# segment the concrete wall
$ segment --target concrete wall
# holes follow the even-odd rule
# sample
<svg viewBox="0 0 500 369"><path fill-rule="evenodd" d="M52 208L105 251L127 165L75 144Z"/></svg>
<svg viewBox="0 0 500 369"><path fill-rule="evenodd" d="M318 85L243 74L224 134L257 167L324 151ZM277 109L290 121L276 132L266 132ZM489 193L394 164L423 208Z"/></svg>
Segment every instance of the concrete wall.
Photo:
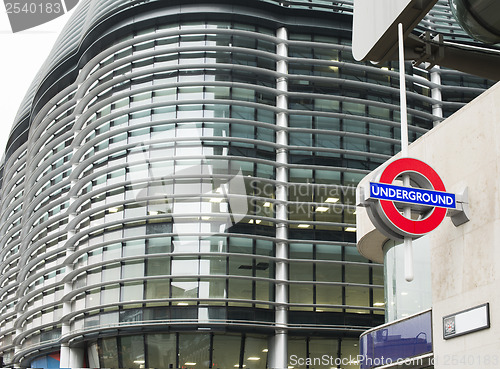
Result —
<svg viewBox="0 0 500 369"><path fill-rule="evenodd" d="M409 150L410 156L423 160L433 167L444 181L448 192L459 193L468 186L471 221L456 228L448 217L429 237L431 241L431 256L434 342L435 368L500 368L500 84L497 84L414 143ZM490 302L491 328L447 340L442 339L442 317L482 304ZM380 255L382 237L370 224L365 211L361 209L358 213L358 240L361 244L360 251L364 254Z"/></svg>

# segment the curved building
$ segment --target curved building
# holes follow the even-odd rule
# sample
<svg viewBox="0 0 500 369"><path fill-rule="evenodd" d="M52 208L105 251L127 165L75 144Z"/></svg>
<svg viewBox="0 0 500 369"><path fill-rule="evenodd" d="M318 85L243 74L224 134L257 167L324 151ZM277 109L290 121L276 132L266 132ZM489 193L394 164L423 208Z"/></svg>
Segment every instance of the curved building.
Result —
<svg viewBox="0 0 500 369"><path fill-rule="evenodd" d="M379 66L355 62L351 55L352 2L348 1L178 1L82 0L27 94L11 132L2 172L0 223L0 355L6 365L40 367L61 366L75 368L306 368L305 358L331 357L327 367L357 368L358 334L384 322L383 269L358 255L355 243L355 187L360 179L399 151L399 72L390 64ZM490 86L490 81L435 67L431 71L407 65L410 140L414 140ZM425 22L444 30L446 38L465 39L445 3L440 2Z"/></svg>

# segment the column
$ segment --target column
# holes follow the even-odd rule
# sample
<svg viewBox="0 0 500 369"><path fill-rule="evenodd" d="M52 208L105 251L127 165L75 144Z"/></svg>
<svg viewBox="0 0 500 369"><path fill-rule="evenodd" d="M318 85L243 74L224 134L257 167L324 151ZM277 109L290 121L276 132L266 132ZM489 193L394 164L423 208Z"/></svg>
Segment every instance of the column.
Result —
<svg viewBox="0 0 500 369"><path fill-rule="evenodd" d="M278 96L276 100L277 108L281 110L276 115L276 123L279 128L276 133L276 141L278 145L276 156L276 177L277 181L276 194L277 203L276 212L276 256L277 260L276 265L276 307L275 320L276 328L274 338L272 359L270 365L271 369L286 369L288 365L287 349L288 297L287 269L288 249L288 229L287 225L288 215L287 203L288 199L288 134L287 130L288 126L288 81L287 77L288 71L288 47L287 42L288 36L287 29L283 27L277 30L277 37L282 40L277 45L277 70L278 74L277 83Z"/></svg>

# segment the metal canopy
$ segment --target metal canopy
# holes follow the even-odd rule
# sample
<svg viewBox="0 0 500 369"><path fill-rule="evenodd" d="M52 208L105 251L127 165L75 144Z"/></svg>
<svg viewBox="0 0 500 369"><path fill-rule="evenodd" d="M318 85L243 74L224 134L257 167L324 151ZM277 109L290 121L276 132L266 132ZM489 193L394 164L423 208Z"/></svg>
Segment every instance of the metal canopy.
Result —
<svg viewBox="0 0 500 369"><path fill-rule="evenodd" d="M438 0L354 0L354 9L352 48L353 56L357 61L366 60L379 63L398 59L398 36L397 25L402 22L405 41L405 59L414 60L417 65L426 61L428 69L437 64L441 66L494 80L500 80L500 50L494 48L473 46L445 41L440 36L432 37L427 33L419 36L412 34L413 30L435 4Z"/></svg>
<svg viewBox="0 0 500 369"><path fill-rule="evenodd" d="M356 60L369 60L379 62L397 59L397 24L402 23L405 37L407 37L425 15L426 15L438 0L354 0L353 29L353 55Z"/></svg>

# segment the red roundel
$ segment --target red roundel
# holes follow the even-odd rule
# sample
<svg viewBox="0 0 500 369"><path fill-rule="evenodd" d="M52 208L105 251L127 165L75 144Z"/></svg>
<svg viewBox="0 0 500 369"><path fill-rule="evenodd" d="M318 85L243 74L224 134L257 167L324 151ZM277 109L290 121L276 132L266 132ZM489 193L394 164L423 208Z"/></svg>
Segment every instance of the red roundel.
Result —
<svg viewBox="0 0 500 369"><path fill-rule="evenodd" d="M402 215L393 202L388 200L380 200L380 205L384 213L390 222L398 229L405 233L418 236L428 233L438 227L445 217L447 212L446 208L435 207L430 214L426 218L419 220L409 219ZM430 184L433 188L433 190L445 192L445 186L438 174L427 164L419 160L412 158L401 158L389 164L384 170L381 175L379 183L392 184L395 179L404 173L414 173L424 177Z"/></svg>

